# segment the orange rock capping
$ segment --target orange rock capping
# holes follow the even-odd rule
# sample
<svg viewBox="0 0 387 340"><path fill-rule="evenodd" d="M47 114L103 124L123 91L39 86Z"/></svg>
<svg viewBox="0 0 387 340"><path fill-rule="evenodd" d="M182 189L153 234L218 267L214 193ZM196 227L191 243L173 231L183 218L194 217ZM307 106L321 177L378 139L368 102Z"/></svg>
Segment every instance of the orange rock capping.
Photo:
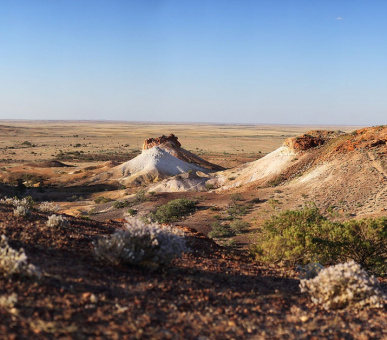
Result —
<svg viewBox="0 0 387 340"><path fill-rule="evenodd" d="M295 151L303 151L323 145L327 141L344 133L341 131L316 130L315 130L312 130L300 136L295 137L291 137L285 140L284 145Z"/></svg>
<svg viewBox="0 0 387 340"><path fill-rule="evenodd" d="M170 134L169 136L162 135L162 136L154 138L145 139L143 145L142 149L145 150L149 149L155 146L163 145L168 144L173 147L176 148L180 148L181 146L180 142L178 140L178 136L177 138L174 134Z"/></svg>
<svg viewBox="0 0 387 340"><path fill-rule="evenodd" d="M387 126L378 126L372 127L364 128L354 131L347 136L351 137L344 141L335 148L335 151L340 152L350 152L355 150L366 149L376 149L380 152L385 153L387 152Z"/></svg>

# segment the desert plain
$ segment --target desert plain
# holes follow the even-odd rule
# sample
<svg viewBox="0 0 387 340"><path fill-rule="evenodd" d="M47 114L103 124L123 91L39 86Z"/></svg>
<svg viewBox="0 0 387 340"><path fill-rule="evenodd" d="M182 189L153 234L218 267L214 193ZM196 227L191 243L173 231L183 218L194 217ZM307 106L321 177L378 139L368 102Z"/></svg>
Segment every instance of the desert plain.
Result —
<svg viewBox="0 0 387 340"><path fill-rule="evenodd" d="M338 222L354 219L386 216L387 203L386 127L365 128L354 126L232 125L166 123L159 124L101 121L29 121L1 120L0 125L0 194L4 197L31 197L36 202L54 202L68 221L67 228L53 230L45 226L49 213L34 210L24 220L14 216L12 207L0 203L0 230L15 248L23 247L30 261L42 270L40 281L0 278L0 296L17 295L17 302L11 307L0 307L0 333L4 338L17 339L41 338L158 339L320 339L387 339L386 308L357 310L348 309L328 311L312 303L308 296L300 292L298 274L294 267L284 266L280 263L266 264L254 259L248 251L264 221L288 209L300 209L306 204L315 204L324 215ZM196 200L196 209L172 224L183 230L192 251L173 261L170 267L153 269L122 265L113 266L94 258L94 247L97 240L124 228L129 213L139 218L147 216L166 203L179 198ZM148 152L142 148L145 140L173 133L178 139L182 149L224 169L217 171L195 171L172 176L163 176L143 174L134 181L123 179L122 166ZM236 219L246 223L244 232L226 237L211 237L211 231L217 223L227 224L235 207L243 210ZM386 278L380 277L381 288L386 293Z"/></svg>

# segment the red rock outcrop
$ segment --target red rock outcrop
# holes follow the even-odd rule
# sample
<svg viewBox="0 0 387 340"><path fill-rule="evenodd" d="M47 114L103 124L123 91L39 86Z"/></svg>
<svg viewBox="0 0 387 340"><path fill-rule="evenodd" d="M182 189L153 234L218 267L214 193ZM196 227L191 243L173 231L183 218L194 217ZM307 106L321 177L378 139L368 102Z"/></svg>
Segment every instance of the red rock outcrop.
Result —
<svg viewBox="0 0 387 340"><path fill-rule="evenodd" d="M387 153L387 126L379 126L373 127L360 129L355 131L348 135L346 139L336 146L335 151L340 152L348 152L353 151L357 149L366 149L377 148L379 152L383 153Z"/></svg>
<svg viewBox="0 0 387 340"><path fill-rule="evenodd" d="M326 141L336 137L344 133L341 131L314 130L312 130L304 134L296 137L292 137L285 140L284 145L295 151L303 151L323 145Z"/></svg>
<svg viewBox="0 0 387 340"><path fill-rule="evenodd" d="M143 150L146 150L151 148L155 146L166 145L176 148L180 148L181 146L180 142L178 140L178 136L177 138L174 134L170 134L169 136L162 135L162 136L155 138L150 138L145 140L143 146Z"/></svg>

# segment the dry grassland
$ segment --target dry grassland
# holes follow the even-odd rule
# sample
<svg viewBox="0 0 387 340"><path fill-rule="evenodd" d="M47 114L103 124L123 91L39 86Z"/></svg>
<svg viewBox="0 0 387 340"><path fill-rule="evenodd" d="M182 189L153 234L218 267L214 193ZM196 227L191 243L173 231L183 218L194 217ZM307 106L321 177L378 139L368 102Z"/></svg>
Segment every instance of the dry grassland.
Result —
<svg viewBox="0 0 387 340"><path fill-rule="evenodd" d="M184 148L210 161L226 167L233 167L245 162L254 160L280 146L287 137L299 135L311 129L326 129L352 131L357 127L345 126L304 126L282 125L226 125L162 123L158 124L122 122L72 121L26 121L0 120L0 163L4 166L8 166L14 163L38 162L56 159L86 163L110 160L125 161L140 153L144 139L174 133L178 138Z"/></svg>

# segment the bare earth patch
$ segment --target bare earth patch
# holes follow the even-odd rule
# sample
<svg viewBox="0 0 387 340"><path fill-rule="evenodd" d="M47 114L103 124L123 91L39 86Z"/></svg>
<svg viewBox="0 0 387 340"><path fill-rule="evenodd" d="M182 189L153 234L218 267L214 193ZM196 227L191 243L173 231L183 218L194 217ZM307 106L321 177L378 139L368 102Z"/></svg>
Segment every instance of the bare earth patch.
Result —
<svg viewBox="0 0 387 340"><path fill-rule="evenodd" d="M14 278L10 279L0 278L0 296L16 293L17 301L12 308L0 307L0 333L10 338L82 338L141 339L145 338L166 339L196 339L200 337L209 339L258 338L270 339L351 338L361 339L386 337L386 308L358 311L349 310L328 312L312 304L308 296L300 293L297 279L293 271L274 267L265 267L251 261L242 255L229 253L193 229L183 228L187 235L187 240L192 252L177 260L170 267L155 271L135 267L113 266L99 262L94 258L92 241L110 234L122 225L114 222L104 223L85 221L69 217L69 225L64 229L53 229L46 226L47 214L33 212L30 218L19 220L12 215L12 208L0 205L0 232L8 237L12 246L25 248L28 259L42 270L44 276L38 281Z"/></svg>

